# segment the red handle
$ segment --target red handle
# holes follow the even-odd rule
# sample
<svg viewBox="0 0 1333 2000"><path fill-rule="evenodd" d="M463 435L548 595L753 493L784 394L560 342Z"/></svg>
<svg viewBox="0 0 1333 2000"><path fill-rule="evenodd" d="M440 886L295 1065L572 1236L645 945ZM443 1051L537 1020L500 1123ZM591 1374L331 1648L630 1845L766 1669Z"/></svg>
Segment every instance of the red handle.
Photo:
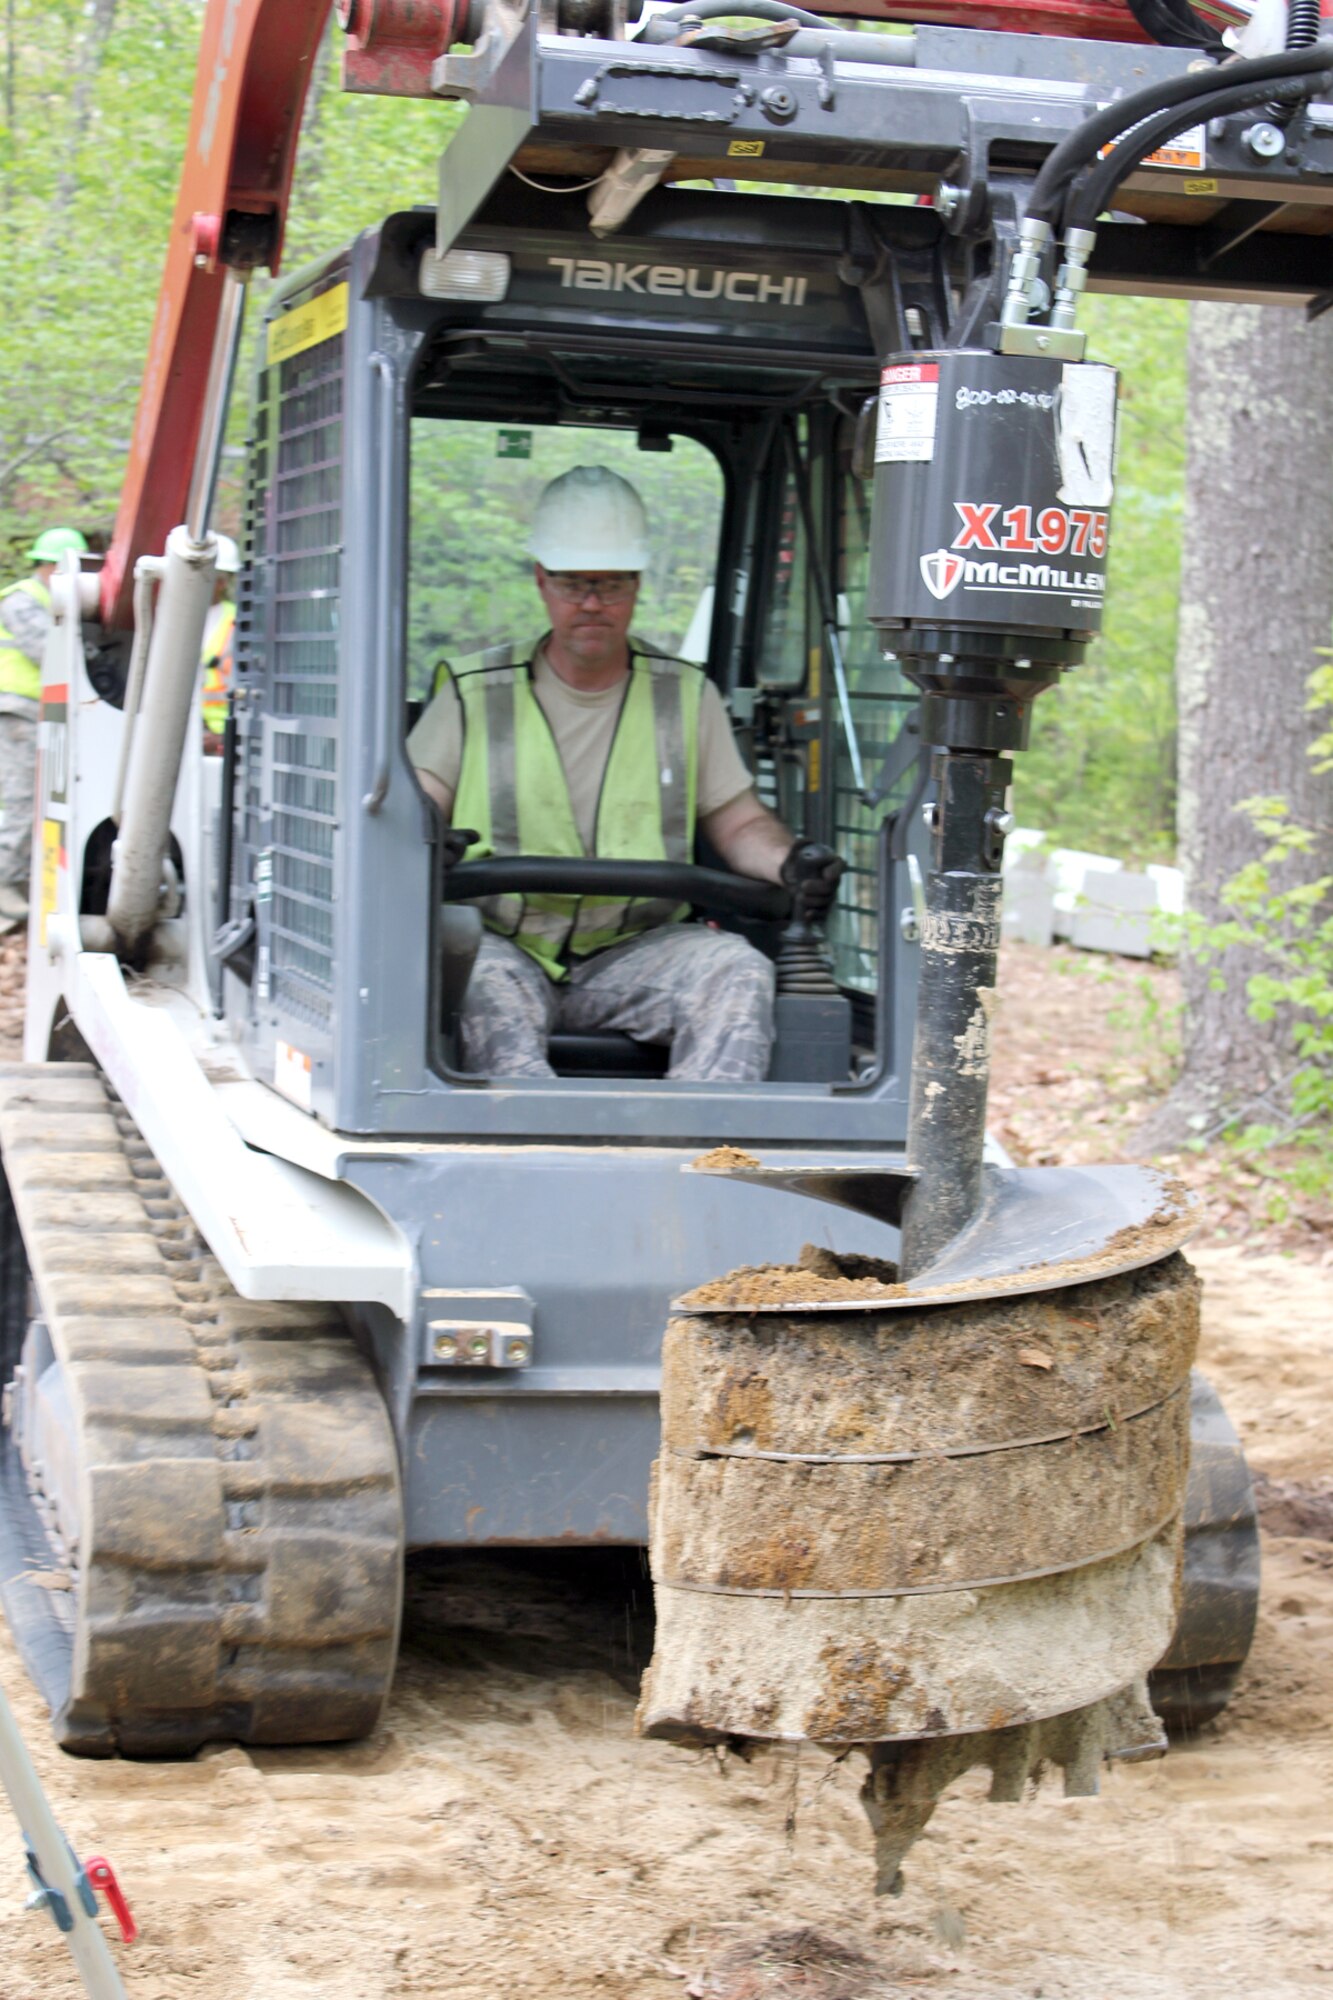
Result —
<svg viewBox="0 0 1333 2000"><path fill-rule="evenodd" d="M138 1935L138 1927L109 1861L101 1856L94 1856L85 1863L85 1874L90 1885L103 1894L118 1924L122 1940L131 1944Z"/></svg>

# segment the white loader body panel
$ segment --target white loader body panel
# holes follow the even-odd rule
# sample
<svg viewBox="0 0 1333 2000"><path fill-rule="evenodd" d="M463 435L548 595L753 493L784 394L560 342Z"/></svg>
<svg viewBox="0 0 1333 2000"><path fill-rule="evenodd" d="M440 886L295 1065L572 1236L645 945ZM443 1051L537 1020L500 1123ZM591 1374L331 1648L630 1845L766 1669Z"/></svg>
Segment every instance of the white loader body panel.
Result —
<svg viewBox="0 0 1333 2000"><path fill-rule="evenodd" d="M180 914L161 925L171 957L155 958L144 974L125 973L113 955L82 948L79 906L87 842L111 815L124 721L122 711L101 697L88 676L79 619L64 607L53 625L44 662L31 903L25 1060L47 1061L55 1027L66 1012L125 1104L237 1292L254 1299L375 1302L409 1319L418 1288L408 1240L369 1200L342 1181L247 1144L227 1113L223 1080L266 1097L212 1008L207 961L213 907L209 846L215 814L211 762L203 754L202 729L191 732L177 788L171 823L184 863L185 900ZM284 1136L309 1160L302 1133L315 1122L277 1099L264 1123L265 1148L282 1149ZM67 608L79 583L71 569L57 595ZM315 1147L313 1156L332 1166L328 1148Z"/></svg>

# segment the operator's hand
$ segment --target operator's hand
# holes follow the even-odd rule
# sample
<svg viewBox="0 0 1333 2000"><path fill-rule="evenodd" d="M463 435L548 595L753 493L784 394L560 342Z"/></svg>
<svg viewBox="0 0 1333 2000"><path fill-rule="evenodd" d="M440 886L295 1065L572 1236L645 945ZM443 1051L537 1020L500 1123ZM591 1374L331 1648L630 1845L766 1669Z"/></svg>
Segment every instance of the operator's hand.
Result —
<svg viewBox="0 0 1333 2000"><path fill-rule="evenodd" d="M836 896L837 885L845 866L843 859L831 848L821 843L799 840L794 842L781 865L780 881L792 891L796 901L797 914L808 920L821 921L826 917Z"/></svg>
<svg viewBox="0 0 1333 2000"><path fill-rule="evenodd" d="M480 834L475 830L450 826L442 830L441 847L444 867L446 871L458 864L464 857L468 848L479 840Z"/></svg>

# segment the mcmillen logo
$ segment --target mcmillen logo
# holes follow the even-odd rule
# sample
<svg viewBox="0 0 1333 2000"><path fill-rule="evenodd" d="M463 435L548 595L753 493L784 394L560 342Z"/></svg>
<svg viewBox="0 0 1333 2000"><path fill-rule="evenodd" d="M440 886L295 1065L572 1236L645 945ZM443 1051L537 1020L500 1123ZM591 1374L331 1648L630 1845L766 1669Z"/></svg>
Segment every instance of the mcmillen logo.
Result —
<svg viewBox="0 0 1333 2000"><path fill-rule="evenodd" d="M965 559L947 550L941 549L932 554L922 556L920 560L922 575L931 593L938 599L946 598L961 580L968 566Z"/></svg>
<svg viewBox="0 0 1333 2000"><path fill-rule="evenodd" d="M920 568L924 581L934 597L941 600L949 596L961 582L969 589L1027 591L1054 594L1105 593L1105 578L1101 573L1072 571L1046 564L981 562L964 558L949 550L941 549L920 558Z"/></svg>
<svg viewBox="0 0 1333 2000"><path fill-rule="evenodd" d="M1050 508L1036 512L1026 505L1001 512L1000 503L955 503L961 524L951 546L920 557L921 576L934 597L944 600L961 584L973 589L1032 591L1055 594L1105 591L1105 578L1101 572L1070 571L1048 563L980 561L969 559L959 552L976 549L1007 555L1026 554L1104 558L1108 541L1108 516L1103 510Z"/></svg>
<svg viewBox="0 0 1333 2000"><path fill-rule="evenodd" d="M808 283L807 277L708 267L683 266L630 261L549 257L546 263L558 270L561 288L618 293L758 305L801 306L806 302Z"/></svg>

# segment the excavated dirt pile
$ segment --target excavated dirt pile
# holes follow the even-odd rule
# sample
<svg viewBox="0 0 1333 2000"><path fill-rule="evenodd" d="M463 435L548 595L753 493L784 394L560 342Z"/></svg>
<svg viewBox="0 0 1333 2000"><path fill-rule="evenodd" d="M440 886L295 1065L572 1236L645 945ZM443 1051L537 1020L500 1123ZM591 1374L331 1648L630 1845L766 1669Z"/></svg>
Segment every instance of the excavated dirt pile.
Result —
<svg viewBox="0 0 1333 2000"><path fill-rule="evenodd" d="M890 1261L827 1250L807 1243L794 1264L769 1264L739 1267L686 1293L680 1302L686 1310L742 1312L749 1308L817 1301L834 1302L900 1298L905 1290L898 1282L898 1267Z"/></svg>

